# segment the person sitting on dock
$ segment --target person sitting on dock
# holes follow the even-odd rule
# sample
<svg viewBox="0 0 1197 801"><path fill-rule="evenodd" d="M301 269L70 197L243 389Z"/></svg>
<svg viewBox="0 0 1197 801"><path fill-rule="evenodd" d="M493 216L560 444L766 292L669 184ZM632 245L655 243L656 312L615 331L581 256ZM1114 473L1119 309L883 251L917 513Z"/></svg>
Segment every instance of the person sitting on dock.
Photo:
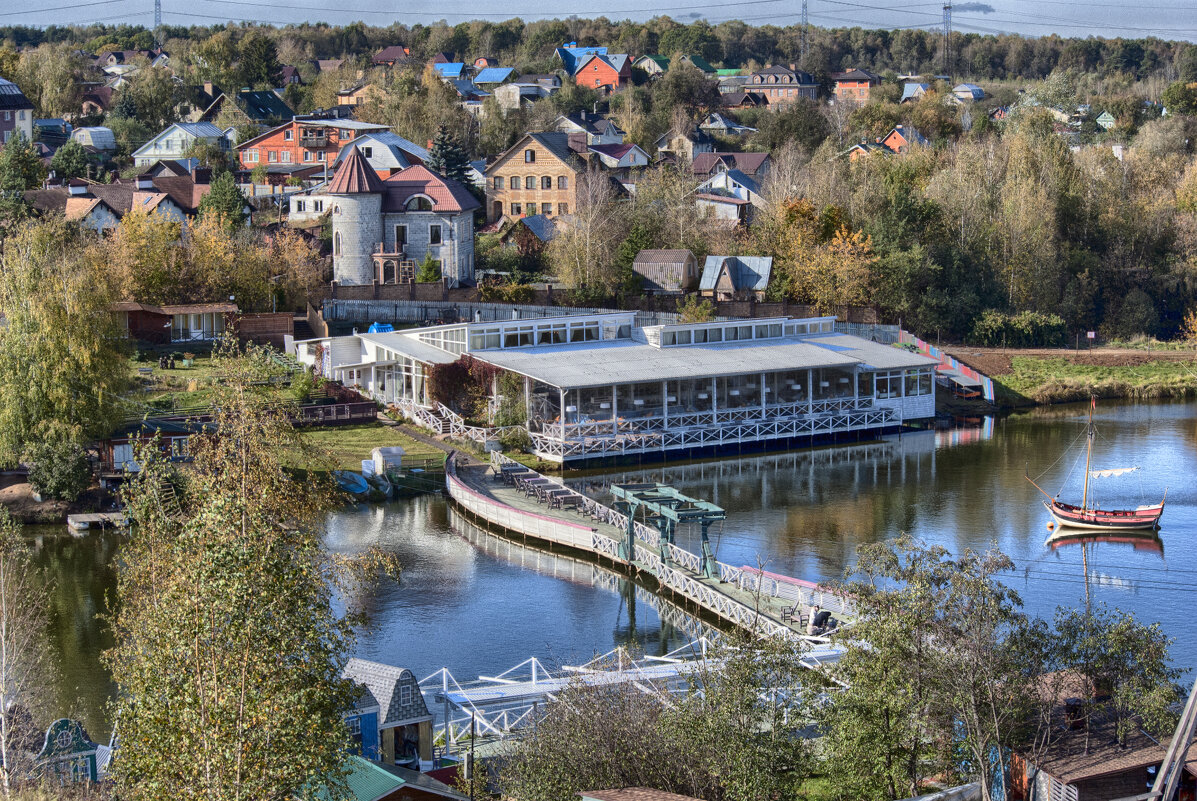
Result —
<svg viewBox="0 0 1197 801"><path fill-rule="evenodd" d="M811 606L807 624L807 636L815 636L815 617L820 614L820 608L817 603Z"/></svg>

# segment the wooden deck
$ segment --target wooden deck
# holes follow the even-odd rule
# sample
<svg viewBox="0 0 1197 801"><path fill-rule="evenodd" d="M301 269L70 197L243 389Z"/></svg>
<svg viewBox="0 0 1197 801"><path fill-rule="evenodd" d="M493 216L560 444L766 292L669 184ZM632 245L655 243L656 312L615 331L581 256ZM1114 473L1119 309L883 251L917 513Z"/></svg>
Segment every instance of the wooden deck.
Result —
<svg viewBox="0 0 1197 801"><path fill-rule="evenodd" d="M450 497L475 516L514 534L575 550L632 572L648 573L657 579L662 594L696 606L732 625L766 634L781 634L814 642L828 642L825 637L807 637L806 617L812 603L830 611L842 622L850 621L851 605L808 582L746 568L736 568L719 562L719 579L703 575L700 557L671 544L662 560L656 531L638 523L634 559L621 557L620 547L627 539L626 520L619 513L561 484L558 480L540 475L498 457L492 465L461 465L451 460L445 478ZM501 476L504 470L520 475L518 480Z"/></svg>

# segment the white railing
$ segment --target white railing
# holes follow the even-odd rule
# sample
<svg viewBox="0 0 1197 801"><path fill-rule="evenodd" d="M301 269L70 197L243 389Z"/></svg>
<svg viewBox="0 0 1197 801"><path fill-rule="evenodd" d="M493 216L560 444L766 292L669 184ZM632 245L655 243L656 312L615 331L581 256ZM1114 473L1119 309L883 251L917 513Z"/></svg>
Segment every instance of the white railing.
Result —
<svg viewBox="0 0 1197 801"><path fill-rule="evenodd" d="M397 399L388 403L399 409L404 415L418 424L439 434L447 433L445 429L446 421L425 407L409 399Z"/></svg>
<svg viewBox="0 0 1197 801"><path fill-rule="evenodd" d="M659 431L646 431L564 440L539 433L532 433L533 450L538 456L555 461L577 458L592 458L668 450L678 448L710 446L801 436L810 436L897 425L902 421L896 411L889 408L872 406L861 410L837 410L792 417L685 427L673 427Z"/></svg>
<svg viewBox="0 0 1197 801"><path fill-rule="evenodd" d="M632 558L653 573L663 585L695 602L738 626L766 634L800 635L788 626L767 616L702 579L703 558L670 542L666 546L667 561L662 560L660 552L660 533L653 527L634 520L633 529L636 540ZM514 516L495 510L505 508L499 501L475 494L489 506L475 513L511 530L562 543L608 557L616 561L626 561L621 554L623 541L569 522L512 509ZM793 605L817 605L841 617L853 617L854 611L850 600L821 589L815 584L746 567L740 568L716 561L719 581L761 597L782 599ZM595 519L623 532L627 532L628 516L583 495L586 503L584 510ZM585 543L571 532L567 540L551 528L543 534L544 520L586 530ZM523 465L498 452L491 452L491 466L497 473L506 465ZM473 493L456 478L456 470L446 465L446 479L451 496L458 499L452 480L468 492ZM469 509L474 499L461 503Z"/></svg>

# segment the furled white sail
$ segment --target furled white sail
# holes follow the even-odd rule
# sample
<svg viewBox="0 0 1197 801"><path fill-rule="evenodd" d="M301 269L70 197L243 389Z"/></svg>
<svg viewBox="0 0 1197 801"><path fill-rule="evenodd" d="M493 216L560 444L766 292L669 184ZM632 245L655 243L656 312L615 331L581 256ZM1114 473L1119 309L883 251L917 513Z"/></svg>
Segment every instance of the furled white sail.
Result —
<svg viewBox="0 0 1197 801"><path fill-rule="evenodd" d="M1122 475L1139 470L1139 467L1127 467L1123 468L1116 468L1090 471L1091 478L1100 478L1113 477Z"/></svg>

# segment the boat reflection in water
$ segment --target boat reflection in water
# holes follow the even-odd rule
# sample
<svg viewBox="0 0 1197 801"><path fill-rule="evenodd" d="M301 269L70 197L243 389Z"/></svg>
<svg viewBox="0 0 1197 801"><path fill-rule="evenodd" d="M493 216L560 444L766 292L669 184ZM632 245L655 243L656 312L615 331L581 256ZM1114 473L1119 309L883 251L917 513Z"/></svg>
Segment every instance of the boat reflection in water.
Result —
<svg viewBox="0 0 1197 801"><path fill-rule="evenodd" d="M1164 544L1157 531L1120 531L1116 533L1104 534L1068 527L1058 527L1048 538L1045 544L1053 553L1062 547L1077 546L1081 548L1084 579L1086 609L1090 609L1090 586L1094 585L1133 592L1137 589L1133 580L1096 572L1090 572L1088 558L1090 549L1102 545L1119 547L1130 546L1135 551L1157 554L1162 561L1164 557Z"/></svg>

